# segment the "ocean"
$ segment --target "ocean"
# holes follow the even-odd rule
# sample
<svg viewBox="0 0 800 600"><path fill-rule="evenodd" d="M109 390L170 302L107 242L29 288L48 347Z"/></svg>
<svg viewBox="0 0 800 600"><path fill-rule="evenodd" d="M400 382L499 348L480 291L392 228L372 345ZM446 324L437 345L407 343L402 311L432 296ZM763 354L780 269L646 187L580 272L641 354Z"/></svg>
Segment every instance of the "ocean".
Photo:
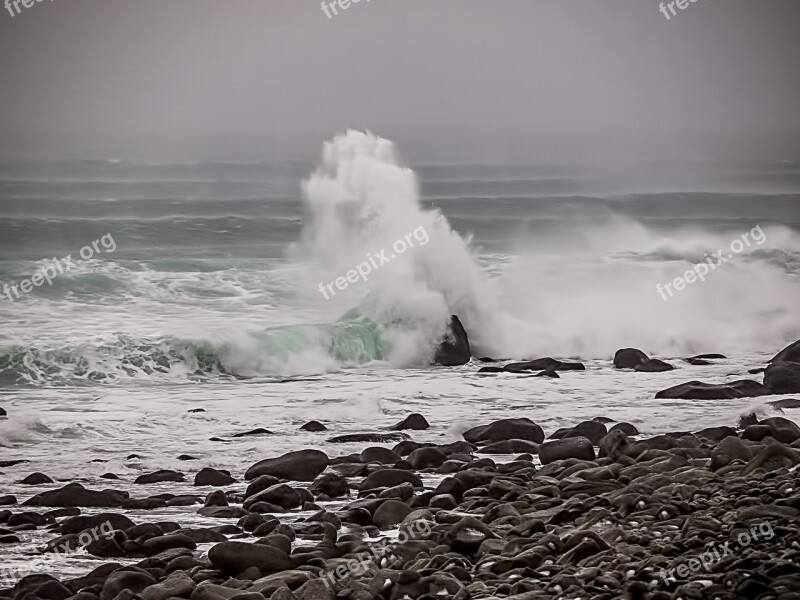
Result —
<svg viewBox="0 0 800 600"><path fill-rule="evenodd" d="M790 160L587 166L579 164L427 164L406 166L397 147L368 133L348 132L325 144L319 163L291 160L243 163L152 163L114 160L0 162L0 405L9 415L0 422L1 459L29 461L1 469L2 492L25 497L52 487L17 483L35 470L58 480L79 480L88 487L130 489L126 482L145 472L168 468L192 472L201 466L229 469L237 478L256 460L307 446L334 456L362 449L363 444L331 444L330 435L380 430L417 411L433 426L412 436L419 441L453 442L470 426L513 416L529 416L548 432L598 415L633 423L644 435L732 424L750 410L772 414L766 398L735 400L654 400L656 391L692 379L715 383L762 376L747 374L800 335L800 161ZM451 313L463 320L475 357L530 359L547 356L584 362L586 371L563 372L558 380L511 374L478 374L480 360L457 368L429 365ZM320 288L421 227L429 238L326 299ZM17 298L1 290L108 235L114 251L100 245L89 259ZM662 374L613 370L614 351L633 346L678 367ZM730 259L665 300L656 290L722 249ZM53 574L82 574L92 556L49 556ZM8 564L22 564L47 532L31 530L8 554ZM710 351L728 356L708 366L692 366L682 359ZM171 508L160 512L183 523L204 521L191 510ZM329 432L309 433L298 428L311 418L325 423ZM747 232L752 243L736 254L728 249ZM187 484L165 484L163 490L197 493ZM233 437L262 426L272 434ZM180 454L194 455L200 462L178 461ZM111 471L123 481L99 478Z"/></svg>

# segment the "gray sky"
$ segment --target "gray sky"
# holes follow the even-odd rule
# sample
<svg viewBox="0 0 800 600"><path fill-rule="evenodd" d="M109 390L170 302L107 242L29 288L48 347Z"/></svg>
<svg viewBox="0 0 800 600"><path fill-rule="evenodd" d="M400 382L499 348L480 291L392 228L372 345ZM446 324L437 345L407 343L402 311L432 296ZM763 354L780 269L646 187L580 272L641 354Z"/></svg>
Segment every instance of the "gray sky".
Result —
<svg viewBox="0 0 800 600"><path fill-rule="evenodd" d="M328 19L317 0L43 0L13 17L0 11L0 157L104 157L166 159L316 158L322 141L347 128L367 128L398 143L404 157L411 161L546 160L559 157L682 156L739 151L749 153L797 151L800 134L800 3L796 0L700 0L667 21L655 0L365 0Z"/></svg>

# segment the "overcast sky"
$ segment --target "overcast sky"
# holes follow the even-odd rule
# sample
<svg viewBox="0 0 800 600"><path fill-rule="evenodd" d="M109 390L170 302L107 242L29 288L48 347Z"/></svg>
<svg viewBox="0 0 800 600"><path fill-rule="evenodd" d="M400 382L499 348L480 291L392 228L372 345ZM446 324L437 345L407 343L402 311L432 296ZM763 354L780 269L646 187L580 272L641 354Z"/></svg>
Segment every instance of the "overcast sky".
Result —
<svg viewBox="0 0 800 600"><path fill-rule="evenodd" d="M0 11L0 157L113 157L157 160L208 159L315 158L322 141L347 128L366 128L397 142L404 157L412 161L545 160L558 156L691 155L716 151L785 152L800 138L800 0L699 0L668 21L653 0L364 0L328 20L316 0L44 0L14 16Z"/></svg>

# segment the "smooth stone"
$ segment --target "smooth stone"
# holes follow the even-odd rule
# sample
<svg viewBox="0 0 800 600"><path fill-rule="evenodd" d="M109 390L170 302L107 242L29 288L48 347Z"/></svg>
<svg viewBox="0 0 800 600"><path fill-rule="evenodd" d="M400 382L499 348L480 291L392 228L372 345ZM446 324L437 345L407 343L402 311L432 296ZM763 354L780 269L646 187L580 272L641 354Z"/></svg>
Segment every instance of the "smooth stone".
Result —
<svg viewBox="0 0 800 600"><path fill-rule="evenodd" d="M430 426L424 416L418 413L413 413L409 415L402 421L389 428L391 430L397 431L402 430L427 430Z"/></svg>
<svg viewBox="0 0 800 600"><path fill-rule="evenodd" d="M638 365L651 359L646 354L640 350L635 348L624 348L617 351L614 356L613 363L615 368L622 369L633 369Z"/></svg>
<svg viewBox="0 0 800 600"><path fill-rule="evenodd" d="M271 475L283 479L297 481L312 481L329 466L329 457L322 451L311 449L305 449L299 451L291 452L275 458L265 459L251 466L245 473L245 479L249 481L261 475Z"/></svg>

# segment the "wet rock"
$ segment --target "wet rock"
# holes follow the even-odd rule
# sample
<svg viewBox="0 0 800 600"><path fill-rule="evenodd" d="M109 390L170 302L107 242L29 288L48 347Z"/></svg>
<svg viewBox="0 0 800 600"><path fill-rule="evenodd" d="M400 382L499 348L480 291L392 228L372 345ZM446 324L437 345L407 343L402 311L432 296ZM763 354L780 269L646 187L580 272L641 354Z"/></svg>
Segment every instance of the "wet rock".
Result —
<svg viewBox="0 0 800 600"><path fill-rule="evenodd" d="M0 496L0 506L12 505L17 504L17 498L13 495L2 495L4 496Z"/></svg>
<svg viewBox="0 0 800 600"><path fill-rule="evenodd" d="M245 498L252 496L276 484L280 483L280 478L270 475L261 475L253 480L247 487L245 491Z"/></svg>
<svg viewBox="0 0 800 600"><path fill-rule="evenodd" d="M159 583L145 588L139 595L145 600L166 600L169 598L188 596L194 591L196 584L187 573L177 571L172 573Z"/></svg>
<svg viewBox="0 0 800 600"><path fill-rule="evenodd" d="M648 356L645 353L638 349L632 348L625 348L617 351L614 356L613 363L615 368L633 369L638 365L650 360Z"/></svg>
<svg viewBox="0 0 800 600"><path fill-rule="evenodd" d="M292 569L296 564L282 551L272 546L233 541L216 544L208 551L208 558L214 567L226 573L235 575L242 572L249 567L256 567L263 573Z"/></svg>
<svg viewBox="0 0 800 600"><path fill-rule="evenodd" d="M375 462L387 465L393 465L401 459L399 455L392 450L382 447L368 447L362 451L359 457L360 462L365 463Z"/></svg>
<svg viewBox="0 0 800 600"><path fill-rule="evenodd" d="M559 460L574 458L593 461L596 458L593 446L591 441L584 437L571 437L563 439L550 441L540 444L539 451L539 457L543 465Z"/></svg>
<svg viewBox="0 0 800 600"><path fill-rule="evenodd" d="M437 348L433 360L433 364L443 366L456 366L468 363L471 357L471 351L467 333L459 319L456 315L451 315L451 319L444 338Z"/></svg>
<svg viewBox="0 0 800 600"><path fill-rule="evenodd" d="M420 448L415 450L409 455L407 460L415 470L419 470L429 468L439 468L447 459L447 455L437 448Z"/></svg>
<svg viewBox="0 0 800 600"><path fill-rule="evenodd" d="M768 402L768 404L778 409L791 409L800 408L800 399L788 398L790 399L784 399Z"/></svg>
<svg viewBox="0 0 800 600"><path fill-rule="evenodd" d="M737 431L731 427L725 426L721 426L719 427L714 427L706 428L697 432L697 435L704 438L716 442L720 441L727 437L737 437Z"/></svg>
<svg viewBox="0 0 800 600"><path fill-rule="evenodd" d="M306 423L299 428L304 431L315 432L326 431L327 427L318 421L313 420Z"/></svg>
<svg viewBox="0 0 800 600"><path fill-rule="evenodd" d="M397 431L404 430L427 430L430 426L428 422L422 414L414 413L407 416L404 420L389 428L391 430Z"/></svg>
<svg viewBox="0 0 800 600"><path fill-rule="evenodd" d="M544 441L544 433L541 427L526 417L516 419L506 419L489 424L472 428L463 434L466 441L477 444L484 442L492 442L505 441L513 439L520 439L533 442L539 444Z"/></svg>
<svg viewBox="0 0 800 600"><path fill-rule="evenodd" d="M799 463L800 463L800 453L797 452L780 444L769 444L759 451L748 463L743 472L746 475L759 469L763 469L767 472L774 471L783 468L790 468Z"/></svg>
<svg viewBox="0 0 800 600"><path fill-rule="evenodd" d="M400 523L411 513L411 509L406 503L399 500L388 499L384 502L376 509L372 520L374 525L381 529L388 529Z"/></svg>
<svg viewBox="0 0 800 600"><path fill-rule="evenodd" d="M198 458L190 455L184 454L177 456L177 460L184 461L200 460Z"/></svg>
<svg viewBox="0 0 800 600"><path fill-rule="evenodd" d="M525 440L512 439L490 444L481 448L481 452L489 454L514 454L523 453L538 454L539 444Z"/></svg>
<svg viewBox="0 0 800 600"><path fill-rule="evenodd" d="M194 486L213 486L217 487L229 485L237 480L226 470L219 470L207 467L202 469L195 475Z"/></svg>
<svg viewBox="0 0 800 600"><path fill-rule="evenodd" d="M422 480L415 474L409 471L397 469L381 469L370 474L359 485L359 491L375 489L379 488L392 487L407 482L418 488L423 488Z"/></svg>
<svg viewBox="0 0 800 600"><path fill-rule="evenodd" d="M615 425L610 428L609 433L613 431L619 431L623 432L627 436L635 436L639 434L638 429L633 425L627 422L622 422Z"/></svg>
<svg viewBox="0 0 800 600"><path fill-rule="evenodd" d="M128 517L124 515L116 513L103 512L95 515L81 515L70 517L61 522L60 529L63 534L77 534L87 530L93 530L105 533L115 530L120 530L125 531L135 526L135 523Z"/></svg>
<svg viewBox="0 0 800 600"><path fill-rule="evenodd" d="M201 413L206 412L205 409L201 408L197 408L193 409L190 409L186 412L191 413Z"/></svg>
<svg viewBox="0 0 800 600"><path fill-rule="evenodd" d="M768 388L757 382L749 380L739 380L726 384L710 384L697 381L690 381L658 392L655 397L659 398L680 399L731 399L769 395L773 393Z"/></svg>
<svg viewBox="0 0 800 600"><path fill-rule="evenodd" d="M31 506L81 507L121 507L127 497L122 493L109 490L97 491L84 488L80 483L75 482L67 485L62 488L41 493L25 501L22 505Z"/></svg>
<svg viewBox="0 0 800 600"><path fill-rule="evenodd" d="M248 497L243 504L244 510L250 510L256 503L265 502L276 505L288 510L298 507L302 505L302 498L299 490L286 484L281 483L272 486L261 492L253 496Z"/></svg>
<svg viewBox="0 0 800 600"><path fill-rule="evenodd" d="M546 357L530 361L516 362L509 363L503 367L505 371L511 372L530 371L558 371L585 370L585 366L580 362L569 363L556 360L550 357Z"/></svg>
<svg viewBox="0 0 800 600"><path fill-rule="evenodd" d="M800 362L787 362L774 362L767 367L764 373L764 385L768 388L775 394L787 394L800 393Z"/></svg>
<svg viewBox="0 0 800 600"><path fill-rule="evenodd" d="M324 494L330 498L334 498L349 495L349 485L346 479L334 473L323 473L310 485L309 489L315 497Z"/></svg>
<svg viewBox="0 0 800 600"><path fill-rule="evenodd" d="M246 432L242 432L234 434L230 437L237 438L254 436L263 435L274 435L274 433L264 428L257 428Z"/></svg>
<svg viewBox="0 0 800 600"><path fill-rule="evenodd" d="M398 433L366 433L348 434L329 438L327 441L331 443L349 443L362 442L381 443L400 442L409 439L409 435L397 432Z"/></svg>
<svg viewBox="0 0 800 600"><path fill-rule="evenodd" d="M742 438L747 440L760 441L766 436L770 436L780 442L787 444L791 444L800 438L800 427L792 421L781 417L771 417L760 421L757 425L752 425L746 428L742 434Z"/></svg>
<svg viewBox="0 0 800 600"><path fill-rule="evenodd" d="M800 363L800 340L798 340L783 349L771 359L769 361L770 363L783 362L791 362Z"/></svg>
<svg viewBox="0 0 800 600"><path fill-rule="evenodd" d="M750 461L753 455L748 445L738 438L734 436L726 436L716 446L712 452L712 458L710 466L711 470L715 471L729 464L734 460L740 460L746 463Z"/></svg>
<svg viewBox="0 0 800 600"><path fill-rule="evenodd" d="M172 470L160 470L150 473L141 475L133 482L136 484L149 484L167 482L181 482L186 479L182 473Z"/></svg>
<svg viewBox="0 0 800 600"><path fill-rule="evenodd" d="M318 450L307 449L288 453L276 458L265 459L251 466L245 473L245 479L249 481L261 475L271 475L283 479L295 481L312 481L327 468L329 461L328 455Z"/></svg>
<svg viewBox="0 0 800 600"><path fill-rule="evenodd" d="M597 444L607 433L607 429L605 425L597 421L584 421L573 427L560 430L551 436L552 439L562 439L570 437L585 437L590 440L593 444Z"/></svg>
<svg viewBox="0 0 800 600"><path fill-rule="evenodd" d="M490 366L486 366L478 369L477 373L502 373L507 372L501 367Z"/></svg>
<svg viewBox="0 0 800 600"><path fill-rule="evenodd" d="M560 376L557 371L553 370L544 370L534 375L534 377L560 378Z"/></svg>
<svg viewBox="0 0 800 600"><path fill-rule="evenodd" d="M126 591L130 592L134 594L138 594L148 587L157 583L151 574L144 570L134 567L126 567L112 573L107 577L100 593L100 600L114 600L121 592Z"/></svg>
<svg viewBox="0 0 800 600"><path fill-rule="evenodd" d="M52 479L46 475L40 472L36 472L29 475L19 482L19 483L27 485L39 485L51 483L54 483Z"/></svg>
<svg viewBox="0 0 800 600"><path fill-rule="evenodd" d="M658 359L651 359L637 365L633 369L638 372L661 372L675 370L675 366Z"/></svg>

